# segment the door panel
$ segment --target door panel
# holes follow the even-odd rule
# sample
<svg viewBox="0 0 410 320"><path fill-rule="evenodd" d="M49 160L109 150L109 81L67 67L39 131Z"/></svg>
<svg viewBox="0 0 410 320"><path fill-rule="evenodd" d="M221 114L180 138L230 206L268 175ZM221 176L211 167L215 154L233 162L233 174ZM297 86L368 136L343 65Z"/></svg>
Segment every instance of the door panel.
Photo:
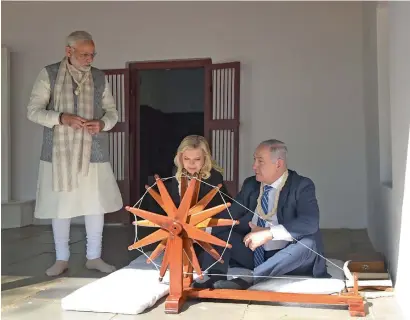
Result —
<svg viewBox="0 0 410 320"><path fill-rule="evenodd" d="M105 76L110 86L118 112L118 123L108 132L109 136L109 148L110 162L122 196L124 205L129 205L130 195L129 162L129 80L128 69L113 69L109 70L102 70L105 72ZM105 222L112 223L129 223L129 213L123 209L122 209L117 212L105 214Z"/></svg>
<svg viewBox="0 0 410 320"><path fill-rule="evenodd" d="M224 170L224 180L230 194L234 197L238 192L239 166L239 109L240 87L240 62L230 62L228 63L213 64L206 67L206 78L205 83L207 95L205 103L205 136L210 144L213 157Z"/></svg>

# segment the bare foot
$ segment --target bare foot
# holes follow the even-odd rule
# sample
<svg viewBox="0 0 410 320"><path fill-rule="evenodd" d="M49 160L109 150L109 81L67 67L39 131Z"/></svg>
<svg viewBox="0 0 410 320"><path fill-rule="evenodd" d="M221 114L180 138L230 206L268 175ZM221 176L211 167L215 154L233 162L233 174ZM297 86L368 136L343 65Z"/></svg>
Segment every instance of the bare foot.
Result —
<svg viewBox="0 0 410 320"><path fill-rule="evenodd" d="M87 268L97 270L104 273L110 273L115 271L116 269L115 267L108 264L104 262L101 258L99 258L95 259L87 260L86 265Z"/></svg>
<svg viewBox="0 0 410 320"><path fill-rule="evenodd" d="M57 276L61 274L68 269L68 261L58 260L54 263L55 264L46 270L46 275L51 276Z"/></svg>

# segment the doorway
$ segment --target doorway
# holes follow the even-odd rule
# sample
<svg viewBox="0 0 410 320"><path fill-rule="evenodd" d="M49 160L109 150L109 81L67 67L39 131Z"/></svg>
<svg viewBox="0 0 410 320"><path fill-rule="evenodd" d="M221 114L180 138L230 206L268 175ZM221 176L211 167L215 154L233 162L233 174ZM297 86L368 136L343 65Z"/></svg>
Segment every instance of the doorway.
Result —
<svg viewBox="0 0 410 320"><path fill-rule="evenodd" d="M193 134L204 135L204 68L193 68L189 69L160 69L142 70L139 74L139 97L140 147L140 190L144 190L146 184L151 185L154 180L153 174L158 174L162 177L170 177L174 166L173 159L179 144L185 136Z"/></svg>
<svg viewBox="0 0 410 320"><path fill-rule="evenodd" d="M145 191L145 185L149 183L155 173L163 177L171 176L174 155L180 142L187 134L200 134L206 138L211 148L212 155L219 165L224 168L224 181L231 196L236 196L239 184L239 109L240 87L240 62L213 63L210 58L199 59L130 62L125 69L104 70L107 80L111 85L114 97L117 102L117 108L121 113L119 123L109 132L111 161L117 179L124 201L124 206L133 205L139 200ZM126 210L105 215L107 222L128 224L132 217Z"/></svg>

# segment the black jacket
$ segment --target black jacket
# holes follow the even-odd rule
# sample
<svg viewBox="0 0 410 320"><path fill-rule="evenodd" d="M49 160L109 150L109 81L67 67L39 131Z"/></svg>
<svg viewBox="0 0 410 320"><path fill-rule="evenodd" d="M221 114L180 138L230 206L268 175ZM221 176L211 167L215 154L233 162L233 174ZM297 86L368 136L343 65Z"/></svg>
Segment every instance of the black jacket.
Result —
<svg viewBox="0 0 410 320"><path fill-rule="evenodd" d="M207 206L206 208L210 208L225 203L222 199L222 194L230 196L224 183L222 174L212 168L210 177L208 179L204 179L200 186L199 192L198 201L203 198L206 194L212 190L214 185L215 187L219 184L222 184L222 187L220 189L221 193L217 193ZM171 180L169 192L172 198L177 208L178 208L181 199L179 193L179 184L175 177ZM228 197L224 196L225 202L232 202ZM176 170L172 173L175 175Z"/></svg>
<svg viewBox="0 0 410 320"><path fill-rule="evenodd" d="M213 186L217 186L218 184L222 184L220 191L224 194L229 196L224 196L225 202L233 202L229 197L231 197L224 183L222 174L212 168L210 177L208 179L204 179L200 186L199 192L198 201L204 197L207 193L213 189L212 185ZM172 178L164 181L164 185L165 185L177 209L181 200L179 193L179 184L176 178ZM149 211L166 215L164 211L151 196L152 195L147 194L143 200L140 208ZM210 208L224 203L221 193L217 193L209 203L206 208ZM158 187L156 185L153 189L159 193ZM172 175L175 176L176 168L174 168Z"/></svg>

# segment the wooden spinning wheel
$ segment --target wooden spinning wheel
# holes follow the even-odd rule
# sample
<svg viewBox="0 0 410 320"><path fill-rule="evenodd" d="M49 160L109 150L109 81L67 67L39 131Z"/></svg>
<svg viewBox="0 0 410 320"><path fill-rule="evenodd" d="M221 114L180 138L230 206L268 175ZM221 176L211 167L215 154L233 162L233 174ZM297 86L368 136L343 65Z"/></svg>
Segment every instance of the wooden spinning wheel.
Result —
<svg viewBox="0 0 410 320"><path fill-rule="evenodd" d="M218 192L221 185L211 191L198 202L200 183L197 176L188 183L187 178L181 178L181 203L177 209L162 180L156 175L155 177L160 194L151 188L146 188L150 194L162 208L166 212L166 216L132 207L125 207L129 212L144 219L135 223L137 226L156 227L160 229L129 246L129 250L136 249L160 241L160 242L147 261L148 263L156 258L164 251L164 255L160 270L160 282L169 268L170 276L170 291L165 303L165 313L179 313L184 302L188 297L250 301L281 302L289 302L307 304L330 305L347 305L351 316L359 317L366 316L363 299L358 292L358 281L357 274L354 274L355 285L352 291L343 291L336 295L313 294L282 293L267 291L219 289L197 289L191 288L193 269L198 274L199 278L203 278L202 271L193 246L194 241L213 257L223 263L221 257L211 244L223 247L231 248L231 245L202 230L207 227L231 226L240 222L232 220L212 218L217 214L229 207L230 203L220 205L204 210L209 203Z"/></svg>
<svg viewBox="0 0 410 320"><path fill-rule="evenodd" d="M189 184L184 176L181 180L181 202L179 208L176 208L162 180L156 175L155 177L160 194L151 188L146 188L150 194L168 215L166 216L126 206L126 210L146 220L137 221L135 225L161 228L130 246L129 250L136 249L156 242L161 241L146 262L153 261L165 250L160 270L160 282L169 268L170 275L170 293L166 301L165 307L166 313L178 313L183 303L183 289L189 287L193 277L192 272L193 268L200 278L203 278L202 271L193 246L194 241L217 260L221 259L219 254L210 244L231 248L229 244L209 234L201 229L208 227L229 226L239 222L228 219L216 219L212 217L229 207L230 203L220 205L204 210L204 209L218 192L220 185L212 190L198 202L200 183L196 174Z"/></svg>

